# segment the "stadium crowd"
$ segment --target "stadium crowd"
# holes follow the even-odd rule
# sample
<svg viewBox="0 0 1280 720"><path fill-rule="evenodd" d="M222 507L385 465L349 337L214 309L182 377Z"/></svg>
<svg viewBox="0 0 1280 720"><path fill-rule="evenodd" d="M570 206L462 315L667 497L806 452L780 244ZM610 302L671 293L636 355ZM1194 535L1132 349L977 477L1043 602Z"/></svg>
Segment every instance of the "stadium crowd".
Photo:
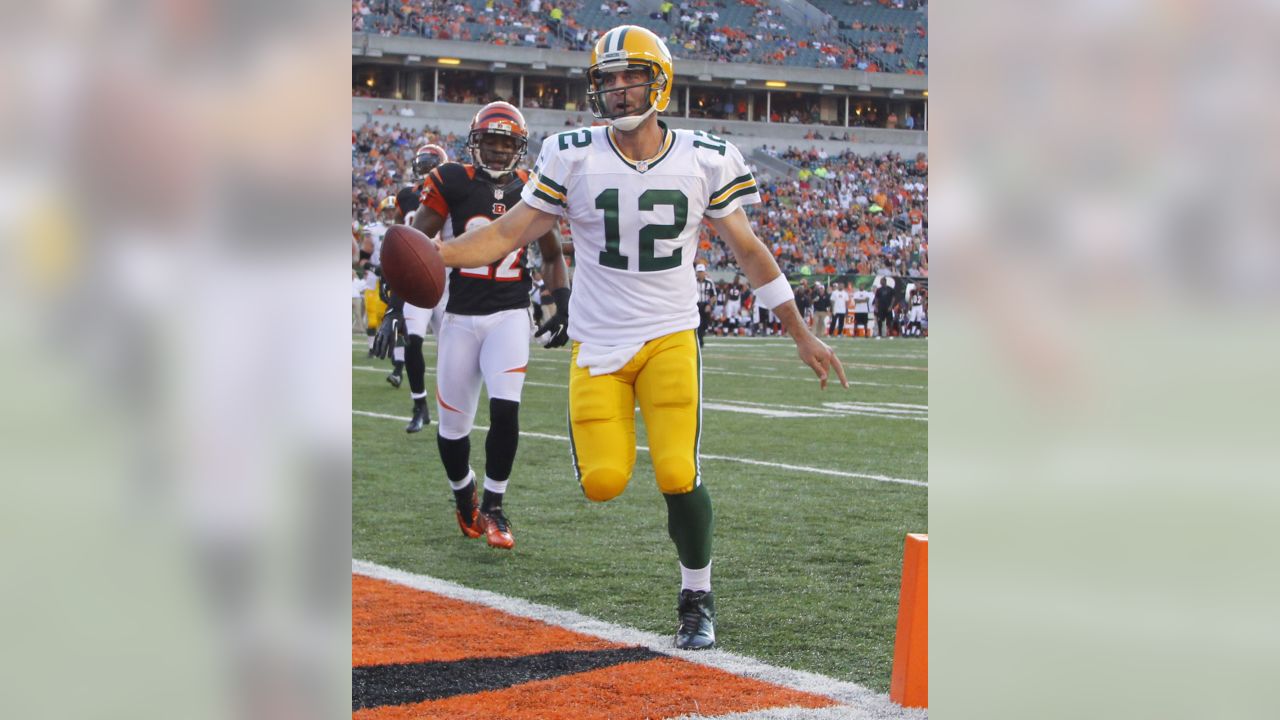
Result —
<svg viewBox="0 0 1280 720"><path fill-rule="evenodd" d="M857 38L836 31L837 21L829 15L820 37L806 27L784 24L780 11L762 0L736 3L752 7L750 21L742 28L721 20L720 10L730 7L720 0L685 0L677 4L668 0L649 19L648 26L663 35L676 57L725 62L737 61L919 74L927 72L927 53L906 54L907 38L926 38L927 30L922 21L897 25L888 22L864 23L856 19L839 27L862 32ZM400 35L482 42L496 45L588 50L602 33L633 14L627 0L604 0L587 15L582 0L352 0L352 31L389 36ZM904 3L884 0L879 5L903 8Z"/></svg>
<svg viewBox="0 0 1280 720"><path fill-rule="evenodd" d="M756 171L763 202L746 208L759 236L773 252L781 268L792 278L881 275L928 278L927 189L927 158L923 152L908 160L895 153L861 157L850 150L833 156L820 149L788 147L783 152L771 147L765 151L799 168L795 178L773 178ZM380 204L403 186L414 182L409 165L415 148L433 142L445 148L451 159L467 162L464 137L427 128L421 132L409 130L392 120L366 124L352 133L352 220L362 225L376 221ZM699 241L699 257L713 271L736 271L729 249L704 224ZM567 242L573 240L565 222L560 231Z"/></svg>

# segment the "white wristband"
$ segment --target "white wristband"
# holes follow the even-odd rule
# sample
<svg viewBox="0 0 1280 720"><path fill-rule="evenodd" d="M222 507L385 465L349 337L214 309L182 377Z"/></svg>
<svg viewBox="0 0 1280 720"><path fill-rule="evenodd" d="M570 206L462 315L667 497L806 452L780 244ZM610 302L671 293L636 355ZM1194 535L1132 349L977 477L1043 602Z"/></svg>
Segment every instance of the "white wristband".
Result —
<svg viewBox="0 0 1280 720"><path fill-rule="evenodd" d="M794 298L794 292L784 274L780 274L778 277L755 290L756 299L758 304L770 310Z"/></svg>

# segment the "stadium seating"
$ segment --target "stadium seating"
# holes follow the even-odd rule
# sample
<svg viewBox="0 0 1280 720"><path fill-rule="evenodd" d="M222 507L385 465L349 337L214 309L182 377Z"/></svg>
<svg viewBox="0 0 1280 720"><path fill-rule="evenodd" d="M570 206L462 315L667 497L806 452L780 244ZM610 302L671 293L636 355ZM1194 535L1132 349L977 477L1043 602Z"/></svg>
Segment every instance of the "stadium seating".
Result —
<svg viewBox="0 0 1280 720"><path fill-rule="evenodd" d="M575 41L576 31L566 22L559 33L541 31L550 24L550 7L559 6L578 29L603 32L623 22L646 27L668 40L674 57L810 67L857 67L860 62L883 72L922 71L927 65L927 40L917 35L916 25L927 27L927 13L915 10L889 8L876 5L852 5L842 0L815 0L811 4L831 16L827 28L788 20L785 29L760 25L765 9L772 10L781 26L781 5L763 0L753 5L738 3L696 3L688 11L692 17L700 13L716 13L705 34L694 32L682 23L677 9L671 22L651 17L636 4L631 13L622 16L602 10L600 1L582 0L544 4L537 15L502 0L497 1L494 8L508 17L506 26L474 21L494 15L485 13L486 0L462 0L468 11L461 21L447 4L430 0L412 0L402 7L414 8L418 17L438 18L430 23L408 18L386 0L358 0L353 6L353 30L372 34L413 35L438 38L450 33L444 18L454 18L463 39L515 46L534 46L561 49L586 49ZM834 48L815 50L814 42L828 42L838 40ZM895 43L897 52L887 51L885 44ZM857 22L863 29L850 29ZM719 41L709 40L713 32Z"/></svg>

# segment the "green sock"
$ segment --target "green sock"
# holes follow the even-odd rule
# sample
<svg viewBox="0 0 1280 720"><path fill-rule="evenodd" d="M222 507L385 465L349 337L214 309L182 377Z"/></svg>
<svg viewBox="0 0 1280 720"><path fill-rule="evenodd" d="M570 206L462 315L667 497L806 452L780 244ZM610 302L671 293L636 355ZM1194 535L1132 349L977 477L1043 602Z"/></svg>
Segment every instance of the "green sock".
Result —
<svg viewBox="0 0 1280 720"><path fill-rule="evenodd" d="M711 562L713 519L713 513L710 495L705 485L700 485L690 492L676 495L664 494L668 509L668 532L676 546L680 561L687 568L704 568Z"/></svg>

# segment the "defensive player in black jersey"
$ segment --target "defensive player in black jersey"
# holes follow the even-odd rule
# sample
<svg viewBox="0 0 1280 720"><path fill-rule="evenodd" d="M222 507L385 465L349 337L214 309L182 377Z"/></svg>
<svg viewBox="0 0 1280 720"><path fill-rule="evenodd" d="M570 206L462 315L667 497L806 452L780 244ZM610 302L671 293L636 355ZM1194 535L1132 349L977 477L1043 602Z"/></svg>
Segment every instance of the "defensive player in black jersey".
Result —
<svg viewBox="0 0 1280 720"><path fill-rule="evenodd" d="M515 542L502 506L518 443L518 409L528 361L530 325L528 310L531 279L523 246L489 266L451 269L449 276L448 299L440 331L437 366L438 450L456 500L458 524L466 537L486 536L489 546L510 549ZM445 163L428 175L413 226L430 236L442 231L444 242L498 218L518 203L529 173L516 167L527 149L528 129L519 110L505 102L494 102L479 110L472 123L467 144L472 163ZM562 346L567 340L569 294L566 268L557 236L551 231L539 239L545 282L556 297L556 313L538 329L547 347ZM475 475L470 468L470 437L483 380L490 399L490 428L487 435L483 501L478 508Z"/></svg>
<svg viewBox="0 0 1280 720"><path fill-rule="evenodd" d="M426 364L423 349L423 342L428 328L439 338L440 324L447 299L447 291L435 309L420 308L408 303L403 304L403 325L404 349L397 348L397 354L403 353L403 367L407 369L413 406L412 417L405 429L409 434L419 432L430 420L425 383L425 372ZM412 224L420 204L420 198L429 173L448 160L447 152L437 145L429 144L417 149L412 164L412 171L419 182L401 189L394 198L397 212L396 223ZM399 386L397 371L395 386Z"/></svg>

